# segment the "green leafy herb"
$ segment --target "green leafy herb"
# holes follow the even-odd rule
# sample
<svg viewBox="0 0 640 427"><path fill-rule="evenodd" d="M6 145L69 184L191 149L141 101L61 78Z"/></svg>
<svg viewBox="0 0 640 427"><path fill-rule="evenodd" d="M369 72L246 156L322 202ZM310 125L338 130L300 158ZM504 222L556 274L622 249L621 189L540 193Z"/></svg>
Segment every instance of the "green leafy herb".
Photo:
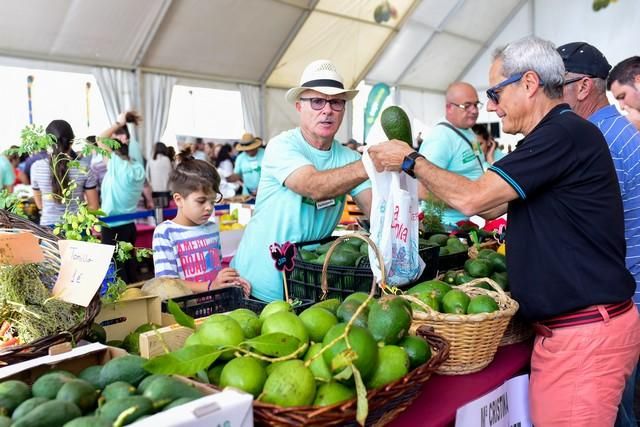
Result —
<svg viewBox="0 0 640 427"><path fill-rule="evenodd" d="M122 278L119 277L118 276L114 282L109 283L106 291L104 295L101 299L103 303L114 303L118 301L122 293L128 289L127 285Z"/></svg>
<svg viewBox="0 0 640 427"><path fill-rule="evenodd" d="M205 370L219 357L223 350L215 346L201 345L193 345L153 358L144 364L144 369L155 374L194 376L200 371Z"/></svg>

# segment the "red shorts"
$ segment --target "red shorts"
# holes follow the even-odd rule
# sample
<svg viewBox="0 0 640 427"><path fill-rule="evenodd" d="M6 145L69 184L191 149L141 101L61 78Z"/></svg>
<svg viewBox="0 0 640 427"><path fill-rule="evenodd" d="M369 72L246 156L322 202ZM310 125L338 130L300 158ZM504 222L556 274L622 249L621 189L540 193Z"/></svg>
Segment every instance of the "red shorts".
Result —
<svg viewBox="0 0 640 427"><path fill-rule="evenodd" d="M530 400L531 420L536 427L560 426L601 427L613 426L625 384L640 356L640 317L636 309L632 309L616 317L610 319L606 311L600 310L604 320L584 325L554 329L551 337L536 336L531 361Z"/></svg>

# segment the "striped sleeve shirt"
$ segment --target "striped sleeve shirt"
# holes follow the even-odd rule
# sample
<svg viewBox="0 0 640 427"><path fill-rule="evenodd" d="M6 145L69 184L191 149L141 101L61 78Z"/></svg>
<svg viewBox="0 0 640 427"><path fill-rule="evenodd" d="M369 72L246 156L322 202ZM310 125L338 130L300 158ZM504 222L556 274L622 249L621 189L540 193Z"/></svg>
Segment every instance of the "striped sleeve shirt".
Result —
<svg viewBox="0 0 640 427"><path fill-rule="evenodd" d="M640 305L640 132L623 116L619 113L615 106L610 105L597 111L587 119L593 123L600 129L606 140L610 150L616 171L621 191L624 211L625 235L627 245L626 264L636 281L636 291L634 298L635 304Z"/></svg>
<svg viewBox="0 0 640 427"><path fill-rule="evenodd" d="M222 260L219 229L217 224L210 222L197 226L184 226L171 221L165 221L156 227L153 237L153 253L155 273L155 277L175 277L190 281L201 282L207 282L215 279L218 273L222 268Z"/></svg>

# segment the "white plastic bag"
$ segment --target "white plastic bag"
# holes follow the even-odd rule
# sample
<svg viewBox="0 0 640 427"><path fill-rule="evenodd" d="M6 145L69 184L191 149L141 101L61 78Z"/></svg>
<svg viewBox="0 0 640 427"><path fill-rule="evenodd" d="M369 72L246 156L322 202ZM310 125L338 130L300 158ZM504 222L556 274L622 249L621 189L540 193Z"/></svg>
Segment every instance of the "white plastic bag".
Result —
<svg viewBox="0 0 640 427"><path fill-rule="evenodd" d="M419 206L417 181L402 172L377 172L366 149L363 154L362 160L372 185L372 202L370 222L370 237L378 247L384 259L384 264L386 272L386 283L391 286L404 285L419 278L426 265L419 255ZM369 247L369 258L372 271L377 281L381 282L381 272L374 251Z"/></svg>

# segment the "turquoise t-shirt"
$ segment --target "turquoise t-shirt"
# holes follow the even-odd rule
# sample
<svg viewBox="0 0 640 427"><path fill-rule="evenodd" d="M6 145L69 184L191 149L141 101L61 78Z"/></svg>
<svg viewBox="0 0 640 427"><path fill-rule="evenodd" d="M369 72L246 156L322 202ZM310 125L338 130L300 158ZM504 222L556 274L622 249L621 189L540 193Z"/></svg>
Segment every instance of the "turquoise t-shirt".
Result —
<svg viewBox="0 0 640 427"><path fill-rule="evenodd" d="M458 128L476 148L472 149L467 142L462 139L458 134L451 129L443 125L436 125L425 139L420 147L419 152L425 156L432 163L441 168L465 177L472 180L476 180L482 176L484 172L479 163L478 158L482 161L483 167L487 167L484 157L481 153L475 136L471 129L462 129ZM447 208L444 213L442 221L446 225L453 225L457 222L469 218L460 212L451 208Z"/></svg>
<svg viewBox="0 0 640 427"><path fill-rule="evenodd" d="M254 214L247 226L231 266L237 269L240 275L251 282L253 296L265 301L280 299L284 297L282 274L276 269L268 247L275 242L282 244L288 241L294 243L318 240L330 235L339 221L344 208L345 196L335 198L335 205L321 209L317 208L315 202L296 193L283 184L290 174L301 167L311 165L320 171L341 167L359 160L361 155L334 140L330 150L324 151L316 149L305 141L299 128L282 133L270 141L265 151L261 176ZM370 182L366 181L349 192L353 196L370 187Z"/></svg>
<svg viewBox="0 0 640 427"><path fill-rule="evenodd" d="M14 169L7 157L3 155L0 155L0 191L5 187L12 186L15 181L15 174Z"/></svg>
<svg viewBox="0 0 640 427"><path fill-rule="evenodd" d="M107 171L103 179L101 187L101 209L109 216L136 212L138 200L140 199L144 185L145 175L144 168L141 163L131 160L125 160L113 152L110 158L107 167ZM125 221L112 222L108 224L113 227L133 222L133 220Z"/></svg>
<svg viewBox="0 0 640 427"><path fill-rule="evenodd" d="M261 166L263 159L265 150L263 148L259 148L255 156L249 156L247 152L241 152L238 156L235 161L234 173L241 176L241 178L244 184L242 194L248 195L249 194L255 194L257 190L260 179L261 171Z"/></svg>

